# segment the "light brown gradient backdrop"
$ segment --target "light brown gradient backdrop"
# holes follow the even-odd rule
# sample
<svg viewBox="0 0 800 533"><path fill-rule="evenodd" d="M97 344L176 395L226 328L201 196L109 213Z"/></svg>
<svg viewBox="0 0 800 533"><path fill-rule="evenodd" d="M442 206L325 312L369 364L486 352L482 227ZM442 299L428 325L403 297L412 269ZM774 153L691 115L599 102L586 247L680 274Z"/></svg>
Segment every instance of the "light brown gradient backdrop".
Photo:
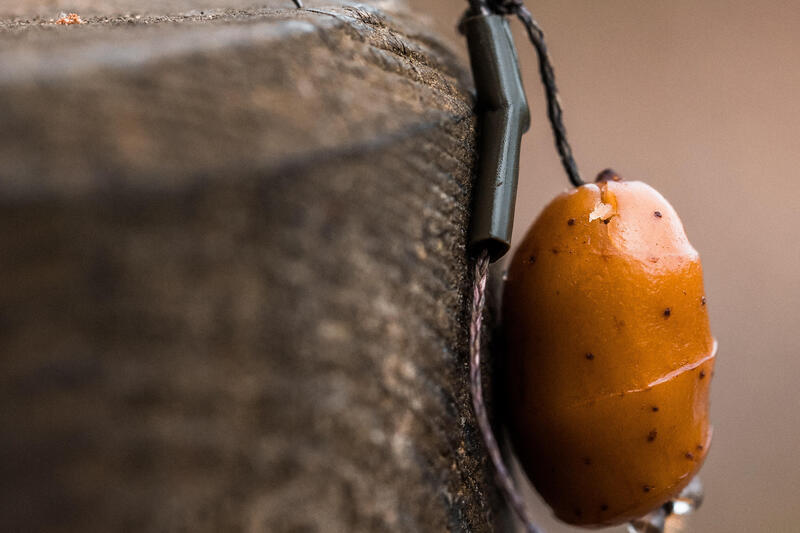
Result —
<svg viewBox="0 0 800 533"><path fill-rule="evenodd" d="M528 0L528 5L546 32L565 109L566 123L578 164L587 180L609 165L628 179L643 179L663 193L680 213L690 239L702 256L713 331L721 344L712 391L713 445L702 472L707 498L702 510L689 520L687 532L800 532L800 404L797 379L800 374L800 19L800 2L607 0ZM515 33L534 122L524 140L515 228L516 243L547 201L568 185L559 165L545 113L535 54L516 23ZM457 0L412 1L412 5L425 13L463 49L464 44L453 28L465 2ZM536 503L537 521L550 533L578 531L554 522L546 508Z"/></svg>

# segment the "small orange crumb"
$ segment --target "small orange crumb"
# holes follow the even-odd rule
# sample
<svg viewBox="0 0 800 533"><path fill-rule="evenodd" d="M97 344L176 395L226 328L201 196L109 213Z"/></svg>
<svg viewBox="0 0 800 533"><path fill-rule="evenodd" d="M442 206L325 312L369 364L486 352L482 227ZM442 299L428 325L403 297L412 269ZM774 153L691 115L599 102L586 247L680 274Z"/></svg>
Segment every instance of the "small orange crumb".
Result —
<svg viewBox="0 0 800 533"><path fill-rule="evenodd" d="M69 14L63 14L59 19L55 21L55 24L64 25L83 24L83 21L77 13L71 13Z"/></svg>

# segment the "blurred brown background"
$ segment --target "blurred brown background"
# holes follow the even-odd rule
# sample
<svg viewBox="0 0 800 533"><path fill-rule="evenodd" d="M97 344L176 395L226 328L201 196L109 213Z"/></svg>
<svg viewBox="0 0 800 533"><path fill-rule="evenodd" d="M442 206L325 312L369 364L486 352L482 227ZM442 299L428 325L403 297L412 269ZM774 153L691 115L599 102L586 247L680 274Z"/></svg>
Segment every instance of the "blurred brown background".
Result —
<svg viewBox="0 0 800 533"><path fill-rule="evenodd" d="M797 2L589 0L529 0L529 7L547 34L566 115L566 122L577 160L586 180L610 165L626 178L645 180L664 194L680 213L690 239L702 255L713 330L721 345L712 394L714 444L701 474L706 486L706 501L702 510L688 521L688 532L800 532L796 508L800 501L800 406L796 394L800 364L797 320L800 301L800 248L797 241L800 197L800 6ZM513 24L533 116L533 128L525 138L515 228L517 242L548 200L568 185L559 164L546 118L536 56L518 24ZM453 25L464 4L461 0L413 1L414 6L435 18L435 23L463 49ZM575 531L551 520L545 507L536 506L537 517L548 533Z"/></svg>

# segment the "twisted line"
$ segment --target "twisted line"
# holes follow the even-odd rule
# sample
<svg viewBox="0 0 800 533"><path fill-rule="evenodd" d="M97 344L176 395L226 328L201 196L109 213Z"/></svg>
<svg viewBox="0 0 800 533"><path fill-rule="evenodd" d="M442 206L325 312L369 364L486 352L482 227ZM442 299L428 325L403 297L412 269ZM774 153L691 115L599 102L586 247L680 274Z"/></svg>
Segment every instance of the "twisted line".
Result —
<svg viewBox="0 0 800 533"><path fill-rule="evenodd" d="M509 471L504 461L489 421L483 397L481 373L481 337L486 288L490 258L487 250L483 249L475 263L470 326L470 382L473 404L479 427L490 456L495 468L497 481L506 499L525 527L528 533L541 533L528 516L525 505L515 486Z"/></svg>
<svg viewBox="0 0 800 533"><path fill-rule="evenodd" d="M543 32L527 8L520 1L516 10L516 15L524 25L530 40L536 49L539 59L540 75L545 87L548 110L548 115L554 135L555 144L563 166L573 186L578 187L584 184L573 156L571 147L567 139L566 129L563 120L563 111L557 89L553 67L548 54Z"/></svg>
<svg viewBox="0 0 800 533"><path fill-rule="evenodd" d="M544 32L525 5L522 0L470 0L471 12L491 12L502 15L512 15L517 17L523 24L530 40L537 52L540 76L545 89L549 121L553 132L555 145L564 168L572 185L578 187L585 183L581 177L568 139L563 117L563 110L556 83L554 70L545 41Z"/></svg>
<svg viewBox="0 0 800 533"><path fill-rule="evenodd" d="M508 503L520 520L528 533L540 533L528 515L524 502L516 487L503 458L488 418L483 396L480 362L481 348L481 336L486 287L490 257L485 248L477 258L475 265L470 327L470 383L474 409L482 436L494 466L497 482ZM556 147L570 182L577 187L584 184L573 156L563 121L563 112L556 85L554 71L544 39L543 31L521 0L468 0L470 8L465 16L493 13L501 15L514 15L522 22L539 58L539 71L545 90L549 119L553 132Z"/></svg>

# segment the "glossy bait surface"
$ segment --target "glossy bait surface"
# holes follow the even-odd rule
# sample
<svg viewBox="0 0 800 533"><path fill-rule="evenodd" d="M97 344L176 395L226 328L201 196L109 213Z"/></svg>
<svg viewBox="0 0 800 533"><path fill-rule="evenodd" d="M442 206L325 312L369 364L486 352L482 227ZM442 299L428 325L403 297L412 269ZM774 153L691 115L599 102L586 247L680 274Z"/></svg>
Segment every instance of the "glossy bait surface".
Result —
<svg viewBox="0 0 800 533"><path fill-rule="evenodd" d="M504 292L503 319L509 350L506 386L509 423L516 452L534 485L561 520L578 525L595 526L618 524L646 514L680 492L700 468L712 439L708 418L708 392L717 346L710 332L699 256L688 240L676 212L660 194L644 183L611 180L581 186L557 197L544 210L513 257Z"/></svg>

